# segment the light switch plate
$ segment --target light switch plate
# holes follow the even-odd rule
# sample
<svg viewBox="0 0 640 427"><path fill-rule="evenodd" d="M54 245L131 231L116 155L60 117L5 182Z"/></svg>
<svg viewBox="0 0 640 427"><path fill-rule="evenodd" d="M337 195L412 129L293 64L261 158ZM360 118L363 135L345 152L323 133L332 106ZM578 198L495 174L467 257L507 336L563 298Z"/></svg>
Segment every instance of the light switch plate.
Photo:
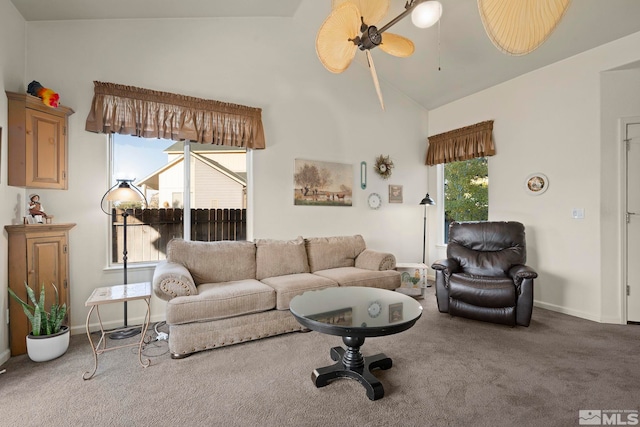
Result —
<svg viewBox="0 0 640 427"><path fill-rule="evenodd" d="M572 211L572 218L575 219L584 219L585 215L585 213L584 208L573 208Z"/></svg>

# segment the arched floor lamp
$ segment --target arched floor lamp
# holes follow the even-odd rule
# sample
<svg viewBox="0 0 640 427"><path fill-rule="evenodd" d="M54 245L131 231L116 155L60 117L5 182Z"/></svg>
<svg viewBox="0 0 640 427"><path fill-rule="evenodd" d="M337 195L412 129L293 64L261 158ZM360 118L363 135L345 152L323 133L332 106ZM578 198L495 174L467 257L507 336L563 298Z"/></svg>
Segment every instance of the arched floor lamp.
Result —
<svg viewBox="0 0 640 427"><path fill-rule="evenodd" d="M104 209L104 203L105 199L111 202L143 202L146 207L147 201L145 196L138 188L131 184L134 179L117 179L116 184L109 189L103 196L101 202L101 208L109 217L114 215ZM128 329L127 308L127 301L124 301L124 325L121 331L113 332L108 336L112 339L125 339L136 335L141 332L141 328L134 328ZM130 214L125 208L122 213L123 221L123 259L124 285L128 284L127 275L127 260L128 256L127 245L127 219Z"/></svg>
<svg viewBox="0 0 640 427"><path fill-rule="evenodd" d="M424 205L424 213L423 236L423 248L422 263L425 264L426 262L425 252L426 248L426 223L427 205L435 205L435 201L430 197L428 193L424 196L426 197L421 200L420 205Z"/></svg>

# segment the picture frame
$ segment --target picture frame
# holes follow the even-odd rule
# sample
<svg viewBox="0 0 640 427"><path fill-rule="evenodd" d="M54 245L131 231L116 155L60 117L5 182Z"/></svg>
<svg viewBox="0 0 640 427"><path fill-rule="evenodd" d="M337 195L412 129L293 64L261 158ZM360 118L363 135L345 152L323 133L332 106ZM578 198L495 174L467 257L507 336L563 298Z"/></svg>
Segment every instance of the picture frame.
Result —
<svg viewBox="0 0 640 427"><path fill-rule="evenodd" d="M294 159L293 185L293 197L294 205L299 206L352 206L352 195L354 183L353 165L340 163L311 160Z"/></svg>
<svg viewBox="0 0 640 427"><path fill-rule="evenodd" d="M350 306L346 308L316 314L307 316L307 318L323 323L327 324L345 326L352 326L353 322L353 310Z"/></svg>
<svg viewBox="0 0 640 427"><path fill-rule="evenodd" d="M524 182L524 187L526 192L531 195L540 195L547 191L549 184L549 180L545 174L539 173L532 173L527 176Z"/></svg>
<svg viewBox="0 0 640 427"><path fill-rule="evenodd" d="M397 322L403 320L403 303L399 303L389 304L389 323Z"/></svg>
<svg viewBox="0 0 640 427"><path fill-rule="evenodd" d="M401 185L389 185L389 203L403 203L403 186Z"/></svg>

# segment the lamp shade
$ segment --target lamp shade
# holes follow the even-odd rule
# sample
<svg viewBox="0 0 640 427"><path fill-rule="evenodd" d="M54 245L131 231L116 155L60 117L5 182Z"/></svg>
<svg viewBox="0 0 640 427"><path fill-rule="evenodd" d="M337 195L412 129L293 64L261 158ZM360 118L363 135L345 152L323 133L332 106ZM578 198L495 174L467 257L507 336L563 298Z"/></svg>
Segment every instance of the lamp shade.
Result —
<svg viewBox="0 0 640 427"><path fill-rule="evenodd" d="M435 201L430 197L428 193L427 193L425 197L426 198L423 198L419 204L422 205L435 205Z"/></svg>
<svg viewBox="0 0 640 427"><path fill-rule="evenodd" d="M442 17L442 5L439 1L431 0L420 4L414 8L411 14L411 18L414 25L419 28L427 28L433 26Z"/></svg>
<svg viewBox="0 0 640 427"><path fill-rule="evenodd" d="M141 192L130 185L131 180L117 180L119 184L117 188L107 193L106 200L110 201L127 202L139 202L144 200L144 196Z"/></svg>

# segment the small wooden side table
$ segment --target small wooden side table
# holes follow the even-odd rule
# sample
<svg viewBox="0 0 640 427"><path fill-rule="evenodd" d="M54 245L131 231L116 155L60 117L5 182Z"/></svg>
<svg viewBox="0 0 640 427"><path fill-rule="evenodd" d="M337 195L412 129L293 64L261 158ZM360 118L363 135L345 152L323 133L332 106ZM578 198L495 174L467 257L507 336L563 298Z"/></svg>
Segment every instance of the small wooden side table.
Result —
<svg viewBox="0 0 640 427"><path fill-rule="evenodd" d="M97 370L98 366L98 356L105 352L122 348L129 347L138 346L138 358L141 365L146 368L150 365L150 359L142 360L142 347L150 319L151 282L143 282L138 283L96 288L88 299L85 304L86 307L91 307L88 313L86 323L86 330L88 338L92 348L94 359L94 367L92 372L88 371L83 374L83 379L87 380L93 377ZM142 329L140 341L108 348L106 346L106 338L108 334L119 331L131 329L131 327L118 329L109 331L104 330L99 310L100 305L134 300L144 300L147 307L144 323ZM99 340L94 344L91 335L89 327L90 318L95 308L99 323L101 335Z"/></svg>

